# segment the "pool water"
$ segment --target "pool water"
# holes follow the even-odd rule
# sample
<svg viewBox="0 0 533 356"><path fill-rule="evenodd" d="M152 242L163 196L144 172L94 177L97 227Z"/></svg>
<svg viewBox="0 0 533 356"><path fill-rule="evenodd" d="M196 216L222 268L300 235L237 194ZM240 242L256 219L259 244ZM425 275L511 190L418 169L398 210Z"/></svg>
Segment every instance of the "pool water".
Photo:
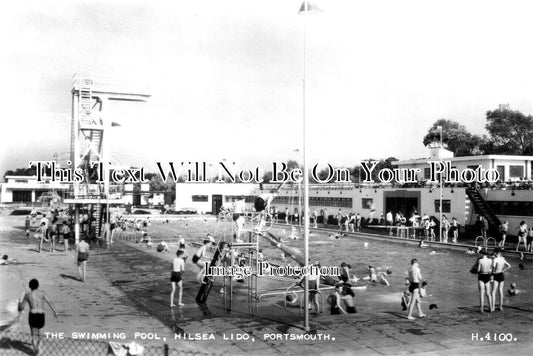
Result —
<svg viewBox="0 0 533 356"><path fill-rule="evenodd" d="M368 288L355 290L357 307L360 311L397 312L401 311L401 296L406 287L405 282L411 259L418 259L423 278L428 284L426 297L422 299L423 310L427 310L430 304L436 304L439 311L454 310L458 308L479 308L477 276L468 272L476 260L476 256L444 248L420 248L416 245L386 239L378 240L354 234L336 239L332 233L312 230L310 236L309 249L311 261L319 260L322 266L339 266L343 262L352 265L351 271L360 279L357 285ZM164 224L153 222L151 229L152 238L163 239L172 244L180 235L186 239L187 244L200 242L205 234L209 233L231 241L232 232L231 227L209 220L190 220L184 219ZM504 305L512 305L530 300L533 289L533 261L522 262L518 258L506 257L512 268L506 273L505 292L509 287L511 282L515 282L522 293L512 297L505 296ZM298 252L304 251L302 233L287 226L277 225L268 231L282 240L285 245ZM288 263L297 265L289 256L285 263L281 258L281 251L265 238L261 238L260 245L267 261L283 265ZM389 267L393 272L386 277L391 286L370 282L362 278L368 276L369 264L379 270L386 271ZM259 291L278 290L288 287L291 283L260 279ZM268 299L263 302L279 302L280 298ZM526 266L525 271L518 268L520 262ZM244 293L245 285L239 285L240 289Z"/></svg>

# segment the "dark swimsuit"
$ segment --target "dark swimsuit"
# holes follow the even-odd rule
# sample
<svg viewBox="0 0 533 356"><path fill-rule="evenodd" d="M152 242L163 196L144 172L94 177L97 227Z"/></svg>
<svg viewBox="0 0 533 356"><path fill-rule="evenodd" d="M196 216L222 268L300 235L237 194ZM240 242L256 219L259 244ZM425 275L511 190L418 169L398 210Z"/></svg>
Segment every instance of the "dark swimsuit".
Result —
<svg viewBox="0 0 533 356"><path fill-rule="evenodd" d="M335 294L332 294L331 297L331 315L337 315L342 314L340 310L336 305L336 299L337 299Z"/></svg>
<svg viewBox="0 0 533 356"><path fill-rule="evenodd" d="M408 288L410 293L412 293L417 289L419 288L419 283L417 282L412 282L410 283Z"/></svg>
<svg viewBox="0 0 533 356"><path fill-rule="evenodd" d="M171 273L170 281L173 282L177 283L181 281L182 279L182 273L181 271L177 272L173 271Z"/></svg>
<svg viewBox="0 0 533 356"><path fill-rule="evenodd" d="M78 262L82 262L88 260L88 253L80 252L78 254Z"/></svg>
<svg viewBox="0 0 533 356"><path fill-rule="evenodd" d="M29 322L30 328L35 328L40 329L44 327L45 321L45 314L43 313L31 313L30 311L29 316Z"/></svg>
<svg viewBox="0 0 533 356"><path fill-rule="evenodd" d="M504 280L504 273L502 272L500 273L495 273L493 274L494 278L494 281L497 282L503 282Z"/></svg>
<svg viewBox="0 0 533 356"><path fill-rule="evenodd" d="M489 273L479 273L478 276L478 281L482 281L484 283L489 283L490 281L491 274Z"/></svg>

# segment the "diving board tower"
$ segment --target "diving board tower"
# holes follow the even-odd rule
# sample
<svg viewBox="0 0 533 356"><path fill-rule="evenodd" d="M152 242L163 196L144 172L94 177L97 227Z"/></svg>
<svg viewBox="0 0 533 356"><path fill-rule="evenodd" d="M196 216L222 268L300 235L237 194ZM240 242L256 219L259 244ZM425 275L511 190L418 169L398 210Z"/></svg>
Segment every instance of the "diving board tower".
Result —
<svg viewBox="0 0 533 356"><path fill-rule="evenodd" d="M151 95L116 82L114 83L108 79L85 75L75 74L71 90L72 98L71 138L70 152L71 168L74 170L79 168L83 173L83 182L73 183L65 203L74 205L75 215L75 238L78 243L80 235L80 208L88 214L89 220L86 233L95 236L100 236L104 233L103 226L109 228L108 219L110 205L124 204L120 190L114 191L110 187L109 170L116 167L108 165L111 162L109 132L114 123L109 115L109 109L114 101L139 102L146 102ZM101 162L103 166L103 177L98 177L98 167ZM106 228L107 237L110 231Z"/></svg>

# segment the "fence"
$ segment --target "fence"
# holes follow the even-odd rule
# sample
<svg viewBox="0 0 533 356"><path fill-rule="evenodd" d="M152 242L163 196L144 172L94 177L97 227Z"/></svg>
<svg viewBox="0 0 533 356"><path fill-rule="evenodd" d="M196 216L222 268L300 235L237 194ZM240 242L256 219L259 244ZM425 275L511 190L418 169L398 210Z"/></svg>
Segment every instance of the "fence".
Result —
<svg viewBox="0 0 533 356"><path fill-rule="evenodd" d="M46 356L55 356L100 355L121 355L125 356L129 355L150 356L166 356L213 355L213 353L199 350L179 350L171 348L166 343L159 346L143 346L142 353L129 353L127 346L129 342L124 340L114 341L112 342L117 345L125 345L122 349L116 348L114 352L109 342L103 341L76 339L64 338L66 339L55 339L47 338L43 335L41 339L39 355ZM34 355L31 335L27 333L17 332L4 332L0 334L0 355Z"/></svg>
<svg viewBox="0 0 533 356"><path fill-rule="evenodd" d="M117 240L123 240L135 242L141 241L143 237L143 232L141 231L123 231L118 228L116 228L112 230L111 239L112 241Z"/></svg>

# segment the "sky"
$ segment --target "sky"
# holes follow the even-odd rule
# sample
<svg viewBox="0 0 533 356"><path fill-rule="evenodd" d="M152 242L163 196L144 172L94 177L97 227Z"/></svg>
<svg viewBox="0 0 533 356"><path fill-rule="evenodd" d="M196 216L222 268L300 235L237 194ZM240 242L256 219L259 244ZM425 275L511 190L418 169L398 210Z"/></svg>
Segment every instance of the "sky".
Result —
<svg viewBox="0 0 533 356"><path fill-rule="evenodd" d="M2 42L0 99L2 103L0 153L0 172L26 166L30 160L50 160L56 151L66 158L70 145L71 91L73 74L83 73L152 94L146 103L112 102L104 110L104 118L121 124L111 132L113 163L145 167L149 171L156 171L155 162L205 161L214 163L224 159L237 162L237 167L250 168L288 159L302 161L304 49L304 21L307 21L306 118L309 162L328 162L337 166L353 166L362 159L395 157L405 159L429 156L421 141L435 120L442 118L458 121L474 134L484 134L485 113L503 103L526 114L533 114L533 47L530 17L533 6L527 1L365 1L353 0L313 1L323 11L310 16L298 16L301 0L189 1L11 1L0 14L0 38Z"/></svg>

